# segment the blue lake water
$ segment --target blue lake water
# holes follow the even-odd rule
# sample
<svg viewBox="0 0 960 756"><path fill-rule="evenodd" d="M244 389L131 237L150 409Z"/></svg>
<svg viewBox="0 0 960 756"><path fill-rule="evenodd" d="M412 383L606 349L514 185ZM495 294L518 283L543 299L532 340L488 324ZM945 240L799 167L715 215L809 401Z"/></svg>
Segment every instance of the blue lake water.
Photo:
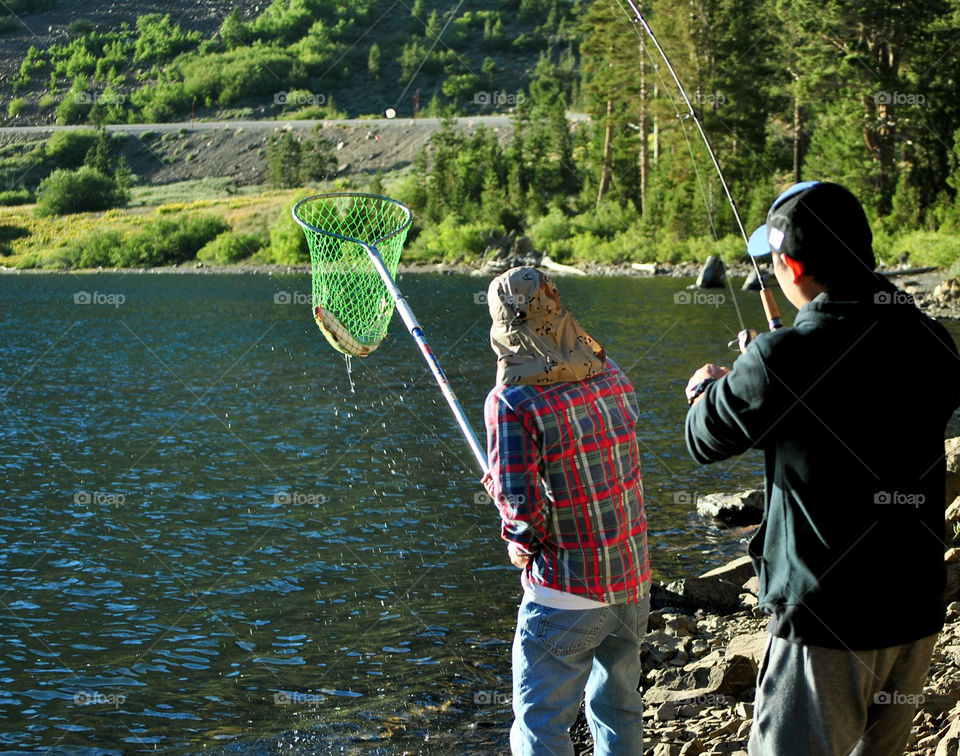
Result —
<svg viewBox="0 0 960 756"><path fill-rule="evenodd" d="M0 467L0 753L437 753L491 753L503 750L509 725L509 649L520 586L498 537L497 513L479 488L477 467L422 359L397 317L378 352L354 363L352 392L342 358L326 344L310 317L306 275L105 274L0 276ZM720 531L693 512L696 495L759 485L762 462L758 454L700 469L686 455L682 434L685 379L704 361L730 362L725 343L739 328L728 290L719 299L684 292L688 279L561 278L564 301L634 381L642 408L640 434L652 567L662 581L699 573L743 552L743 534ZM401 275L400 284L481 438L481 404L495 377L482 279L461 275ZM756 294L736 294L751 325L763 327Z"/></svg>

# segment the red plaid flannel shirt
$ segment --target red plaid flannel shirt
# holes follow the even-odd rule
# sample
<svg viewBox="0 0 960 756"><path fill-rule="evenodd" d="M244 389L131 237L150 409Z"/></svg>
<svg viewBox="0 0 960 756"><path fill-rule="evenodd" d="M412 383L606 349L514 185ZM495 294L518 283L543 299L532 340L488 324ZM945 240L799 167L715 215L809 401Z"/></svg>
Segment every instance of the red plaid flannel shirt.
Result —
<svg viewBox="0 0 960 756"><path fill-rule="evenodd" d="M646 592L650 578L640 465L635 430L639 410L631 382L609 358L605 370L588 380L547 385L498 385L490 392L484 405L491 477L486 479L487 487L501 514L503 538L533 554L526 568L530 582L606 603L636 602Z"/></svg>

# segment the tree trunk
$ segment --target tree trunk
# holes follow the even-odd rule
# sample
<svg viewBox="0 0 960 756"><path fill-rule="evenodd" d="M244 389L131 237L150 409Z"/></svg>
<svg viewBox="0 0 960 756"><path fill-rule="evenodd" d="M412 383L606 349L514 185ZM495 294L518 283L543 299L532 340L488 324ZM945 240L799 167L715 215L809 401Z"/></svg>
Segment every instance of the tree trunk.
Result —
<svg viewBox="0 0 960 756"><path fill-rule="evenodd" d="M659 125L657 112L653 113L653 133L652 137L653 145L653 151L652 164L657 165L659 158ZM654 83L653 98L656 99L658 95L658 86Z"/></svg>
<svg viewBox="0 0 960 756"><path fill-rule="evenodd" d="M611 178L612 166L613 108L613 100L607 100L607 113L603 154L602 169L596 205L599 207L604 195L609 189Z"/></svg>
<svg viewBox="0 0 960 756"><path fill-rule="evenodd" d="M799 183L801 180L803 149L802 151L803 131L802 114L799 99L795 94L794 103L794 132L793 155L793 165L794 183Z"/></svg>
<svg viewBox="0 0 960 756"><path fill-rule="evenodd" d="M640 74L640 111L639 130L640 144L639 157L641 218L647 216L647 202L649 167L648 132L647 121L647 93L645 83L645 64L643 46L641 41Z"/></svg>

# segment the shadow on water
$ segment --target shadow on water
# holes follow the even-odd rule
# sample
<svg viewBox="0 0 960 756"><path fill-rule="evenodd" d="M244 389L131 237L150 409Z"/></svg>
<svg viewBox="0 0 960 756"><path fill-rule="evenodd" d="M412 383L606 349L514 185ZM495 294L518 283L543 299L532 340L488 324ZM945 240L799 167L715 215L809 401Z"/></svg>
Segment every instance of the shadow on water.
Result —
<svg viewBox="0 0 960 756"><path fill-rule="evenodd" d="M3 494L0 506L0 752L88 753L187 752L252 753L489 753L503 748L510 721L509 647L520 586L499 539L495 512L479 486L476 465L429 373L398 319L378 352L353 364L354 394L341 358L329 348L310 319L307 276L92 274L0 278L0 321L4 335L0 368ZM714 468L698 468L686 455L681 431L685 408L681 391L688 375L704 361L730 361L724 343L739 328L731 304L678 298L688 280L563 279L560 290L573 311L635 382L642 408L641 438L652 563L660 580L700 572L743 551L742 535L720 531L694 514L696 494L754 486L761 480L761 459L755 453ZM494 379L483 280L465 276L407 275L400 282L479 435L483 400ZM755 295L739 295L748 318L760 320Z"/></svg>

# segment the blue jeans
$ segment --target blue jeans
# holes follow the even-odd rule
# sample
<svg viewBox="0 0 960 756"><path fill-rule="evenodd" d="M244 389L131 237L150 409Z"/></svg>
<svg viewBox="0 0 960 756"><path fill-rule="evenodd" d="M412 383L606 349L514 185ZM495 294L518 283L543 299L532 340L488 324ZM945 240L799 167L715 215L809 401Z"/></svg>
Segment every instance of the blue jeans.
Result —
<svg viewBox="0 0 960 756"><path fill-rule="evenodd" d="M520 606L513 648L513 708L515 716L510 738L513 756L572 756L574 752L568 729L576 720L581 698L585 698L586 717L594 740L596 756L635 756L643 753L642 714L640 639L646 631L649 609L649 594L636 604L620 604L585 610L563 610L546 607L524 599Z"/></svg>

